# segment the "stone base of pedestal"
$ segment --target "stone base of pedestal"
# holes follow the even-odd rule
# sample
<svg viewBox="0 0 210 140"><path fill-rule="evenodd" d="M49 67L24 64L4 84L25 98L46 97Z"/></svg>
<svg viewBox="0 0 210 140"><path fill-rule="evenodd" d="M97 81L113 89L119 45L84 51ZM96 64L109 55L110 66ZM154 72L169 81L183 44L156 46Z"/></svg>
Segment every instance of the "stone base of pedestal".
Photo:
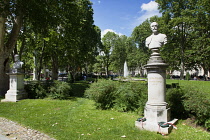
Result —
<svg viewBox="0 0 210 140"><path fill-rule="evenodd" d="M164 128L158 125L158 123L151 122L147 121L143 122L135 121L135 126L140 129L142 130L146 130L156 132L163 134L169 134L173 128L175 123L176 123L178 119L175 119L169 122L166 123L170 124L169 127L166 127Z"/></svg>
<svg viewBox="0 0 210 140"><path fill-rule="evenodd" d="M14 73L7 73L10 77L10 87L6 94L5 95L5 99L1 100L1 102L17 102L19 100L27 98L27 94L24 89L24 73L20 73L20 71L22 71L18 69L14 69L13 72ZM19 72L19 73L15 73L15 72Z"/></svg>
<svg viewBox="0 0 210 140"><path fill-rule="evenodd" d="M170 118L170 108L167 107L167 103L165 102L161 102L163 103L147 103L144 110L144 118L146 118L146 121L142 122L137 121L135 122L135 126L140 129L145 129L145 130L158 132L162 134L169 134L171 131L173 127L171 124L169 127L164 128L158 125L159 122L169 122ZM172 124L174 123L173 121Z"/></svg>
<svg viewBox="0 0 210 140"><path fill-rule="evenodd" d="M167 107L167 103L165 102L161 102L163 103L158 103L154 104L156 103L149 104L151 103L147 103L144 110L144 115L145 115L144 117L150 122L155 122L153 123L162 122L167 122L171 119L170 116L170 108Z"/></svg>
<svg viewBox="0 0 210 140"><path fill-rule="evenodd" d="M8 90L6 94L5 95L5 99L1 100L1 102L16 102L22 99L26 99L27 97L27 93L23 90Z"/></svg>

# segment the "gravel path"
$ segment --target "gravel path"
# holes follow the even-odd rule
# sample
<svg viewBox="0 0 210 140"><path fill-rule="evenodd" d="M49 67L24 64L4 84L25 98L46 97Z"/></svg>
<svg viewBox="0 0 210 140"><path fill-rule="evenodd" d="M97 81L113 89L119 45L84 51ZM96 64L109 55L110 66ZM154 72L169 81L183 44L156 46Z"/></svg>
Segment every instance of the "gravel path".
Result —
<svg viewBox="0 0 210 140"><path fill-rule="evenodd" d="M15 122L11 121L7 119L3 118L0 117L0 138L2 137L2 139L5 137L10 140L57 140L53 138L51 138L45 134L42 133L36 130L33 130L26 127L24 127ZM3 136L1 136L2 134Z"/></svg>

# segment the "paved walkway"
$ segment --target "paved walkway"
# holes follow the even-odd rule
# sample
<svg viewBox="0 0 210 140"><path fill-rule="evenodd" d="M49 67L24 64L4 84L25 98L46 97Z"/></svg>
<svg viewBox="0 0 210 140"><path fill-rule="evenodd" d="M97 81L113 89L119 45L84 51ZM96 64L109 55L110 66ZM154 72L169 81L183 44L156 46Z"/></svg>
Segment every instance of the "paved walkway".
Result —
<svg viewBox="0 0 210 140"><path fill-rule="evenodd" d="M0 134L0 140L11 140L6 137Z"/></svg>
<svg viewBox="0 0 210 140"><path fill-rule="evenodd" d="M40 132L36 130L31 129L26 127L24 127L17 123L4 118L1 118L0 116L0 140L56 140L53 138L51 138L45 134Z"/></svg>

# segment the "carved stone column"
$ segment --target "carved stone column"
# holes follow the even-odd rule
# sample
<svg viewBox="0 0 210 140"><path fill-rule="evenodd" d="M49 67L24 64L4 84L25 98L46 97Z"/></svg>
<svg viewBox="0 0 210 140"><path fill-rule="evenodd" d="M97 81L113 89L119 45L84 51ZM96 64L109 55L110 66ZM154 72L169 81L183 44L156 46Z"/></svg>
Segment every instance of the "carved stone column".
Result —
<svg viewBox="0 0 210 140"><path fill-rule="evenodd" d="M145 106L144 113L144 118L146 118L146 121L142 122L136 121L135 124L139 129L143 129L151 131L154 131L166 134L170 133L172 126L167 127L163 128L158 125L159 122L169 122L170 120L170 109L169 109L165 99L166 97L166 69L168 65L163 61L158 51L158 48L153 48L152 50L152 54L146 66L144 67L147 69L148 79L148 100Z"/></svg>

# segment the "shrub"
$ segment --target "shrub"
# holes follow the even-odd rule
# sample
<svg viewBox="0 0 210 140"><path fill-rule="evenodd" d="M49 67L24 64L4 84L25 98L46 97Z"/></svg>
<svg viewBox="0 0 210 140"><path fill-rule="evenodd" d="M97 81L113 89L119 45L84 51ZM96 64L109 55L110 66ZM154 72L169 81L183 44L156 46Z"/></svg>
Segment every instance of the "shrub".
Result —
<svg viewBox="0 0 210 140"><path fill-rule="evenodd" d="M184 102L185 111L186 109L191 115L195 116L197 124L204 125L209 131L210 129L210 99L208 95L208 94L205 93L197 90L194 88L190 87L190 89L188 86L188 89L185 89L185 93L186 92L184 96L185 97Z"/></svg>
<svg viewBox="0 0 210 140"><path fill-rule="evenodd" d="M116 92L116 97L114 107L116 109L119 111L125 111L123 112L132 111L140 111L142 113L144 109L145 104L147 100L147 86L139 83L137 82L125 82L127 83L122 83L119 87Z"/></svg>
<svg viewBox="0 0 210 140"><path fill-rule="evenodd" d="M68 83L59 81L54 81L53 87L52 85L50 88L50 94L49 92L48 96L54 99L66 99L70 96L71 88L71 87Z"/></svg>
<svg viewBox="0 0 210 140"><path fill-rule="evenodd" d="M24 86L26 92L28 93L28 97L31 99L42 99L46 97L47 95L47 91L46 86L45 86L40 82L32 82L34 83L30 83L26 85L25 84L25 88Z"/></svg>
<svg viewBox="0 0 210 140"><path fill-rule="evenodd" d="M170 74L167 74L166 77L166 79L170 79L171 75L170 77Z"/></svg>
<svg viewBox="0 0 210 140"><path fill-rule="evenodd" d="M184 103L184 97L185 91L181 88L171 88L167 90L166 95L166 102L168 103L171 110L171 117L174 118L181 118L179 119L183 118L183 119L187 117L188 117L187 112L185 109L183 103L184 105L183 101Z"/></svg>
<svg viewBox="0 0 210 140"><path fill-rule="evenodd" d="M172 116L178 118L185 118L190 116L194 116L197 124L205 126L209 131L210 129L210 111L209 113L210 107L210 100L207 94L192 87L182 88L184 87L180 88L176 88L168 89L166 95L167 102L168 102L171 109Z"/></svg>
<svg viewBox="0 0 210 140"><path fill-rule="evenodd" d="M73 77L71 73L68 73L67 78L67 82L69 83L73 83L74 82Z"/></svg>
<svg viewBox="0 0 210 140"><path fill-rule="evenodd" d="M95 101L96 103L97 108L103 109L107 109L114 108L119 111L124 111L122 112L129 111L139 111L143 112L144 107L147 100L147 86L144 84L137 82L120 82L108 80L103 80L101 79L96 83L91 84L90 88L85 91L85 96Z"/></svg>
<svg viewBox="0 0 210 140"><path fill-rule="evenodd" d="M96 103L97 108L104 109L109 109L113 107L115 98L116 84L116 82L109 80L107 80L101 79L97 81L99 82L92 83L89 88L85 91L85 95L86 97L91 99L95 101Z"/></svg>
<svg viewBox="0 0 210 140"><path fill-rule="evenodd" d="M190 74L188 73L190 72L187 72L185 78L185 80L190 80L191 78Z"/></svg>

